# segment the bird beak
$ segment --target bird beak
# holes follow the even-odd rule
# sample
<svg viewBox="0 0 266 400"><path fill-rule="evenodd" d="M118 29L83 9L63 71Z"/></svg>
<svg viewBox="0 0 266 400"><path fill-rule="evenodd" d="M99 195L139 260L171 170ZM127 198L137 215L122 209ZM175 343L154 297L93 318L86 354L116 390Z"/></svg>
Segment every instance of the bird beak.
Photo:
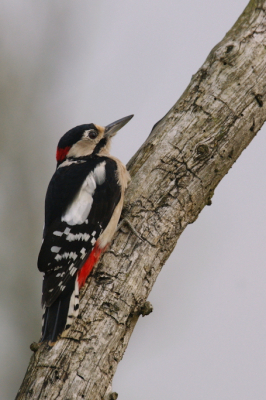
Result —
<svg viewBox="0 0 266 400"><path fill-rule="evenodd" d="M134 115L130 115L130 116L125 117L114 122L106 126L105 129L104 136L107 138L113 137L117 132L119 130L132 119Z"/></svg>

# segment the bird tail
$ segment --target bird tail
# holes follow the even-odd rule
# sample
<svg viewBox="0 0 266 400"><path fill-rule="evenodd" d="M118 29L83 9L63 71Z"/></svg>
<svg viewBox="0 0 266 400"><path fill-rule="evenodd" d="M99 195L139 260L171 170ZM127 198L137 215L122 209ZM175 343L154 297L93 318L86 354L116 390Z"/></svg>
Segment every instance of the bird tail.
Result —
<svg viewBox="0 0 266 400"><path fill-rule="evenodd" d="M42 335L41 342L48 341L49 345L53 345L59 338L63 333L66 334L66 332L70 327L74 320L78 316L79 302L79 289L78 282L76 278L69 280L67 287L65 289L53 303L50 307L44 307L43 321L42 328Z"/></svg>

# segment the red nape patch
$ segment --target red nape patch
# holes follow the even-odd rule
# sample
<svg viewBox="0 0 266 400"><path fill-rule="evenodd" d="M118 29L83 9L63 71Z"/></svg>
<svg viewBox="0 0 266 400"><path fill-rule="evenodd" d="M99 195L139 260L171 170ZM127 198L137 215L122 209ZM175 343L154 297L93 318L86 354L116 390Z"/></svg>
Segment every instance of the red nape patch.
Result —
<svg viewBox="0 0 266 400"><path fill-rule="evenodd" d="M69 151L71 146L67 146L69 147L61 148L57 148L56 156L56 160L59 162L60 162L64 161L68 152Z"/></svg>
<svg viewBox="0 0 266 400"><path fill-rule="evenodd" d="M87 278L91 272L93 268L98 261L102 253L107 249L108 245L103 248L99 248L97 242L96 243L88 258L87 259L81 269L78 273L78 280L79 288L81 288L85 283Z"/></svg>

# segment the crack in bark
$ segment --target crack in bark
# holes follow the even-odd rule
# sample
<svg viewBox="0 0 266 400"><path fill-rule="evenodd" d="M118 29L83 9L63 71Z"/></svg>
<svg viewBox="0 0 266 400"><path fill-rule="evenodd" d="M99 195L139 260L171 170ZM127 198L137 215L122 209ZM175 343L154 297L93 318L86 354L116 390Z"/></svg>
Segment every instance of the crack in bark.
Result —
<svg viewBox="0 0 266 400"><path fill-rule="evenodd" d="M131 171L132 181L126 194L124 216L130 220L143 240L139 240L130 232L119 231L115 236L114 243L104 255L80 295L80 316L67 337L60 341L49 351L42 345L34 354L17 400L32 398L44 399L52 388L57 400L71 399L75 389L75 399L102 400L120 359L121 359L138 318L139 305L145 301L164 263L173 249L178 238L187 225L195 221L205 205L210 203L216 186L257 132L266 118L264 97L266 76L265 65L266 40L263 35L266 27L265 10L257 12L266 2L253 0L231 30L213 50L201 68L193 77L182 97L162 119L155 124L147 140L128 164ZM65 382L61 380L64 373L69 375Z"/></svg>

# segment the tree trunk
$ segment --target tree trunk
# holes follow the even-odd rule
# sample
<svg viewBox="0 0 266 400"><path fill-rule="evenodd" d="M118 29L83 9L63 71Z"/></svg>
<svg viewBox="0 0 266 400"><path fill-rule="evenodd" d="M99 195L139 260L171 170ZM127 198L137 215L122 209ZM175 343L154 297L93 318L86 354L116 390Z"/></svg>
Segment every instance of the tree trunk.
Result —
<svg viewBox="0 0 266 400"><path fill-rule="evenodd" d="M157 123L146 141L129 163L128 167L133 179L127 191L123 215L134 227L138 234L133 233L126 221L118 231L111 246L93 272L81 294L80 313L67 338L59 340L52 349L44 344L35 351L16 400L29 399L69 400L76 399L99 400L104 398L117 366L123 355L142 308L163 265L173 250L180 235L188 224L194 222L205 205L210 205L215 188L262 126L266 118L266 1L252 0L238 20L222 41L213 49L204 64L194 76L185 92L164 118Z"/></svg>

